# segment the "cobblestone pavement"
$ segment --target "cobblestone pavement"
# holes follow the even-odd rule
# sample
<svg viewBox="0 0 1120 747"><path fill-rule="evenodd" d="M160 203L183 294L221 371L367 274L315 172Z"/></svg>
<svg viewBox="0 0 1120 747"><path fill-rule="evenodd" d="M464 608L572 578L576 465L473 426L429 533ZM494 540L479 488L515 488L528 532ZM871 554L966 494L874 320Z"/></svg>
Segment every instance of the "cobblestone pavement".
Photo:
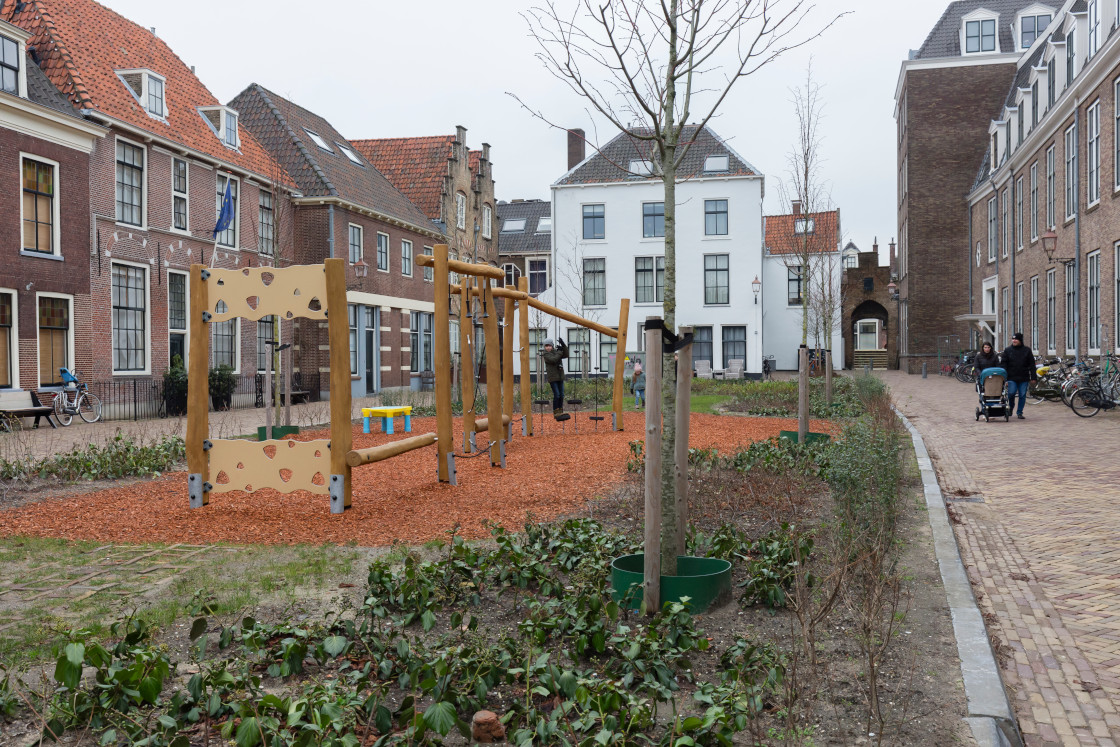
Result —
<svg viewBox="0 0 1120 747"><path fill-rule="evenodd" d="M882 374L900 410L911 419L924 438L949 505L963 559L986 622L1027 745L1120 745L1120 511L1120 412L1101 413L1090 419L1079 418L1061 403L1027 404L1026 420L975 421L976 388L939 375L924 379L892 371Z"/></svg>

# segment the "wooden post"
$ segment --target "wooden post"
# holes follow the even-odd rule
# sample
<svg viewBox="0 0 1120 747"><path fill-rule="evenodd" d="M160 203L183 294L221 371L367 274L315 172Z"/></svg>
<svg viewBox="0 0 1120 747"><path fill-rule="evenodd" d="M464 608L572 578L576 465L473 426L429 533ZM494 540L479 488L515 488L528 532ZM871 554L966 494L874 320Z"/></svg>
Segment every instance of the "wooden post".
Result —
<svg viewBox="0 0 1120 747"><path fill-rule="evenodd" d="M646 402L645 450L644 585L644 597L646 613L652 615L660 609L661 541L661 520L662 506L661 483L661 402L660 391L662 375L662 356L658 354L662 347L660 317L648 317L646 327L646 348L650 353L647 362L647 391L654 393Z"/></svg>
<svg viewBox="0 0 1120 747"><path fill-rule="evenodd" d="M439 482L450 482L448 458L454 449L452 426L451 397L451 362L449 318L450 312L450 302L447 264L448 260L448 247L445 243L434 246L435 265L434 270L434 321L433 328L434 359L433 364L435 376L434 387L437 418L437 446L438 476Z"/></svg>
<svg viewBox="0 0 1120 747"><path fill-rule="evenodd" d="M514 418L514 383L513 360L515 314L515 301L508 297L504 302L504 348L502 356L503 411L509 418L509 424L505 430L505 438L507 443L512 440L512 425ZM514 289L511 285L508 289Z"/></svg>
<svg viewBox="0 0 1120 747"><path fill-rule="evenodd" d="M613 387L612 405L614 425L614 430L619 431L624 430L623 414L624 396L624 380L629 307L629 299L623 298L621 302L618 333L616 340L616 356Z"/></svg>
<svg viewBox="0 0 1120 747"><path fill-rule="evenodd" d="M529 305L526 300L519 302L518 307L520 348L520 370L521 414L525 424L524 435L533 436L532 401L532 384L530 372L529 317ZM528 278L523 276L518 281L518 288L521 292L528 293Z"/></svg>
<svg viewBox="0 0 1120 747"><path fill-rule="evenodd" d="M474 281L471 276L463 276L461 283L460 322L461 351L460 356L462 362L460 367L463 419L464 452L471 453L470 434L474 434L474 423L476 415L473 411L475 396L475 380L473 320L470 316L471 310L471 286Z"/></svg>
<svg viewBox="0 0 1120 747"><path fill-rule="evenodd" d="M490 459L492 466L504 466L502 456L503 452L502 443L503 439L502 406L501 365L499 347L497 311L489 278L479 278L484 290L484 304L487 310L484 321L486 355L487 359L487 412L489 423Z"/></svg>
<svg viewBox="0 0 1120 747"><path fill-rule="evenodd" d="M329 354L330 358L331 480L340 475L343 481L342 506L332 505L332 513L350 507L352 500L351 469L345 458L352 448L351 399L351 387L349 353L349 332L345 280L345 260L338 258L329 258L323 261L326 278Z"/></svg>
<svg viewBox="0 0 1120 747"><path fill-rule="evenodd" d="M692 345L688 344L679 351L677 365L677 393L675 419L676 426L674 464L674 470L676 490L676 546L683 549L686 545L689 512L688 505L688 470L690 403L692 363ZM692 326L679 327L678 334L682 337L693 332Z"/></svg>
<svg viewBox="0 0 1120 747"><path fill-rule="evenodd" d="M205 487L209 480L208 458L204 446L204 441L209 438L209 392L208 387L209 341L209 324L203 321L203 314L208 308L208 286L201 276L205 265L192 264L190 274L190 299L187 430L185 448L189 474L188 481L189 491L197 498L191 501L191 507L196 508L208 504L209 494ZM192 481L197 481L199 485L193 486Z"/></svg>

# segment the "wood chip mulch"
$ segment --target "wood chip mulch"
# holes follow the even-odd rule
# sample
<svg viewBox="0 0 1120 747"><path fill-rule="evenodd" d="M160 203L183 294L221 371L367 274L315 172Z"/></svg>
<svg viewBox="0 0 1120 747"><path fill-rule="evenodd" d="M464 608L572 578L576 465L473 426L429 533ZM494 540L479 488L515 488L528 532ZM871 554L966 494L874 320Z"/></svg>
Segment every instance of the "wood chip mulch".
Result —
<svg viewBox="0 0 1120 747"><path fill-rule="evenodd" d="M565 432L549 417L542 435L523 439L517 422L514 439L507 449L507 470L490 469L488 457L457 459L458 488L437 482L435 448L420 449L380 463L353 469L353 506L342 515L330 515L328 497L301 492L282 494L269 490L212 494L209 505L199 510L189 510L185 473L172 473L156 479L107 490L44 500L2 512L0 536L25 535L126 543L156 542L229 543L244 544L355 543L362 546L382 546L397 541L413 544L446 537L445 532L458 522L466 538L486 537L485 520L519 528L529 512L539 520L577 512L587 501L604 495L625 478L630 441L644 440L644 413L625 413L625 432L611 432L609 412L597 431L581 412L577 434L569 421ZM694 414L691 419L690 446L702 448L716 447L722 454L778 434L779 430L796 430L796 421L774 418L749 418ZM360 425L355 427L354 448L373 446L402 438L407 434L362 434ZM436 430L435 418L413 418L413 435ZM836 433L834 424L814 421L811 430ZM328 438L327 432L306 432L299 439ZM454 433L461 448L461 425L457 418ZM483 432L478 443L487 443Z"/></svg>

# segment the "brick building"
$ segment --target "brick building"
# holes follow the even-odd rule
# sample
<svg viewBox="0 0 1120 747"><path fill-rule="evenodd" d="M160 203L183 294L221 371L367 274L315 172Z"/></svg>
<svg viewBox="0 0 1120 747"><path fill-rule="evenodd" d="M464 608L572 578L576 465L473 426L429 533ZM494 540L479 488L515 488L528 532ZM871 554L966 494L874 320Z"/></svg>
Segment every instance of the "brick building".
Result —
<svg viewBox="0 0 1120 747"><path fill-rule="evenodd" d="M970 260L974 312L968 316L981 336L1003 347L1013 332L1023 332L1026 342L1040 355L1096 355L1117 349L1115 332L1120 318L1117 299L1120 284L1117 259L1120 243L1120 133L1117 118L1120 108L1120 34L1116 34L1117 4L1082 0L1066 3L1044 24L1037 24L1037 36L1018 58L1016 78L1000 107L992 112L987 147L969 202L974 253ZM1052 254L1047 253L1044 238L1051 232Z"/></svg>
<svg viewBox="0 0 1120 747"><path fill-rule="evenodd" d="M552 237L551 202L542 200L514 200L510 202L499 202L497 209L500 228L500 259L506 274L506 284L515 285L520 277L529 277L529 292L534 295L542 293L552 284L551 267L551 243Z"/></svg>
<svg viewBox="0 0 1120 747"><path fill-rule="evenodd" d="M1033 0L962 0L950 4L923 44L902 66L895 95L895 114L897 125L900 367L912 373L920 371L922 361L935 361L939 347L945 348L946 340L966 341L969 336L969 320L956 318L975 312L970 303L969 258L971 254L967 199L988 143L989 127L1016 75L1024 43L1036 40L1036 26L1053 13Z"/></svg>
<svg viewBox="0 0 1120 747"><path fill-rule="evenodd" d="M60 384L59 367L89 371L93 363L89 321L91 313L89 266L89 155L107 130L82 119L50 82L26 50L31 34L0 20L0 182L8 187L0 191L0 376L0 388L36 390Z"/></svg>
<svg viewBox="0 0 1120 747"><path fill-rule="evenodd" d="M446 241L437 224L361 155L359 148L341 135L326 119L254 83L229 104L240 113L243 128L258 138L298 185L299 193L294 198L294 263L318 264L328 257L348 257L347 294L350 327L352 392L357 397L386 388L420 386L422 371L431 371L434 312L432 270L415 264L417 254L431 254L433 245ZM327 323L296 322L295 343L303 370L328 371Z"/></svg>
<svg viewBox="0 0 1120 747"><path fill-rule="evenodd" d="M895 243L890 244L890 265L880 266L877 239L869 252L860 251L854 242L849 242L842 252L843 271L841 328L843 332L845 359L853 369L862 369L869 364L875 369L898 369L898 356L897 299L891 294L895 270Z"/></svg>
<svg viewBox="0 0 1120 747"><path fill-rule="evenodd" d="M238 112L221 104L154 31L142 28L92 0L37 0L4 6L4 19L25 30L41 71L83 118L108 130L95 140L89 157L86 214L74 219L84 235L82 281L89 287L89 311L84 313L81 292L62 297L72 319L71 347L61 355L75 361L87 380L117 383L161 375L175 355L187 360L188 269L196 261L228 268L271 263L290 239L273 220L288 199L294 183L251 135L238 126ZM271 329L267 324L240 320L212 326L212 364L228 363L240 374L254 374L264 362L261 340ZM235 221L215 239L213 234L220 202L227 185L235 202Z"/></svg>

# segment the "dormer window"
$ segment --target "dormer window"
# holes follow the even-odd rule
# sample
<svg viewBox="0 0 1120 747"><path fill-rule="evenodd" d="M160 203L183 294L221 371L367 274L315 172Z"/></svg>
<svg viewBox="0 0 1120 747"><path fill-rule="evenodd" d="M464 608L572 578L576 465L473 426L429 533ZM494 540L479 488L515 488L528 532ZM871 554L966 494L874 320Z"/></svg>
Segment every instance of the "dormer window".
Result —
<svg viewBox="0 0 1120 747"><path fill-rule="evenodd" d="M1052 17L1049 13L1043 14L1021 16L1019 24L1020 28L1021 46L1022 49L1027 49L1031 47L1039 36L1041 36L1049 25Z"/></svg>
<svg viewBox="0 0 1120 747"><path fill-rule="evenodd" d="M4 36L0 36L0 91L18 96L20 95L20 87L19 83L21 67L20 45L14 40Z"/></svg>
<svg viewBox="0 0 1120 747"><path fill-rule="evenodd" d="M1100 38L1100 4L1099 0L1089 0L1088 7L1088 57L1094 56L1097 52L1099 48Z"/></svg>
<svg viewBox="0 0 1120 747"><path fill-rule="evenodd" d="M144 69L118 70L117 74L144 110L153 118L165 120L167 116L167 108L165 94L165 78L150 70Z"/></svg>
<svg viewBox="0 0 1120 747"><path fill-rule="evenodd" d="M965 21L965 49L966 53L996 52L996 19L980 19Z"/></svg>
<svg viewBox="0 0 1120 747"><path fill-rule="evenodd" d="M312 140L316 146L323 150L333 153L333 151L324 139L317 133L305 128L305 131Z"/></svg>
<svg viewBox="0 0 1120 747"><path fill-rule="evenodd" d="M223 144L232 149L237 149L239 145L238 112L225 106L213 106L209 107L200 107L199 111L203 118Z"/></svg>
<svg viewBox="0 0 1120 747"><path fill-rule="evenodd" d="M815 229L815 222L813 218L803 218L799 219L796 219L794 223L795 235L810 235L814 233Z"/></svg>
<svg viewBox="0 0 1120 747"><path fill-rule="evenodd" d="M728 172L730 167L729 159L729 155L725 154L708 156L705 160L703 172Z"/></svg>

